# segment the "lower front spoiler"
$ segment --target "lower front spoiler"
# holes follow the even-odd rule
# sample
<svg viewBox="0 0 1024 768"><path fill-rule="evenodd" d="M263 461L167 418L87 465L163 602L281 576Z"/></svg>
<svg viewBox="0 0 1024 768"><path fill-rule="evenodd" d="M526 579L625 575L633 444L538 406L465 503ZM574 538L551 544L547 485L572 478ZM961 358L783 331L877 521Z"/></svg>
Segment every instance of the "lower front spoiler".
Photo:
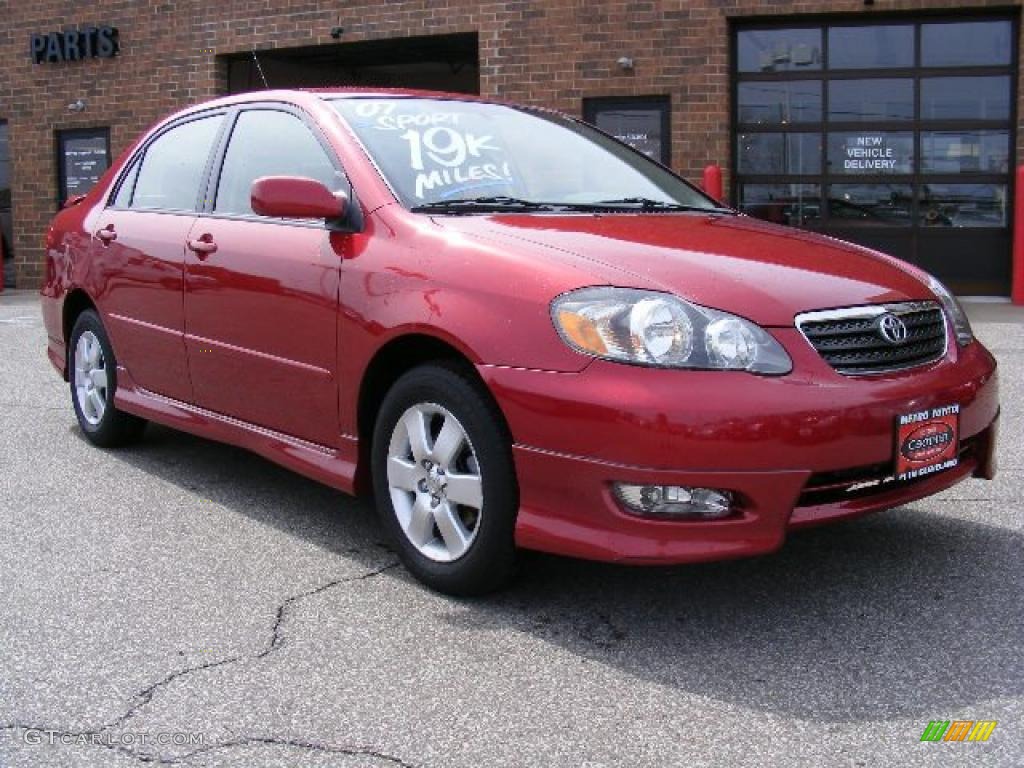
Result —
<svg viewBox="0 0 1024 768"><path fill-rule="evenodd" d="M957 467L908 483L886 483L822 503L810 503L804 492L813 472L801 470L753 472L699 472L639 468L516 446L514 453L520 484L520 507L516 529L516 542L519 547L586 559L637 564L670 564L727 559L770 553L782 547L787 531L860 516L909 503L946 489L971 476L991 476L995 423L977 437L976 448L962 456ZM613 481L633 483L696 486L731 490L741 509L734 516L718 521L678 521L645 518L624 512L612 493Z"/></svg>

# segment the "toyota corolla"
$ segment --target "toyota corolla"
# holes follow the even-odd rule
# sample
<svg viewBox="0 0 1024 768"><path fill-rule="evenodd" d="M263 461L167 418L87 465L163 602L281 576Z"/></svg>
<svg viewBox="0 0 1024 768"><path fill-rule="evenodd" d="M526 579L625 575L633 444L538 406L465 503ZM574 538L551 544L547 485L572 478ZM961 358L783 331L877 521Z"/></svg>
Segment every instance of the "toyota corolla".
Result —
<svg viewBox="0 0 1024 768"><path fill-rule="evenodd" d="M71 403L85 437L104 448L137 440L148 420L243 447L346 492L374 495L383 524L408 570L435 589L464 594L496 589L511 577L521 548L624 563L666 564L754 555L776 550L790 530L902 505L974 477L992 478L998 406L996 366L952 294L931 275L866 248L741 216L628 146L574 119L555 113L466 97L412 92L271 91L219 99L174 114L141 136L87 196L70 201L49 230L43 303L50 361L69 383Z"/></svg>

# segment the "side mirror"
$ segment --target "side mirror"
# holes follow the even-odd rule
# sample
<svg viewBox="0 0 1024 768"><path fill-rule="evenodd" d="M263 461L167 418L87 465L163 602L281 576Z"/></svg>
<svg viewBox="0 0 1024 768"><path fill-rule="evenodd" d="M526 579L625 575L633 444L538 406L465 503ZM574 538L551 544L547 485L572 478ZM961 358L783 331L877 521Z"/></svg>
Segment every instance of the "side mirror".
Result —
<svg viewBox="0 0 1024 768"><path fill-rule="evenodd" d="M344 192L332 193L324 184L311 178L284 176L268 176L259 178L251 186L251 206L253 211L260 215L285 218L340 219L346 214L349 201L347 196Z"/></svg>

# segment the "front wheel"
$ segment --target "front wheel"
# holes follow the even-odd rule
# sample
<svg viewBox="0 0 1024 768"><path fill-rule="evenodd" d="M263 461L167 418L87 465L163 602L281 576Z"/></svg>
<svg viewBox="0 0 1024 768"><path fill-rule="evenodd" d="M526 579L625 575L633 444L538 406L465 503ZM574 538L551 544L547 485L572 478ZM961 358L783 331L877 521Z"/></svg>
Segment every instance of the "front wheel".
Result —
<svg viewBox="0 0 1024 768"><path fill-rule="evenodd" d="M509 438L501 414L478 382L456 365L430 364L413 369L400 378L386 396L377 421L373 441L373 477L378 510L405 566L424 583L442 592L461 595L480 594L502 587L513 576L515 564L514 527L518 504L518 492Z"/></svg>
<svg viewBox="0 0 1024 768"><path fill-rule="evenodd" d="M120 411L114 406L114 394L116 390L116 361L109 339L97 314L88 309L77 318L72 331L69 347L69 380L73 406L81 429L90 442L101 447L113 447L134 441L142 435L146 421Z"/></svg>

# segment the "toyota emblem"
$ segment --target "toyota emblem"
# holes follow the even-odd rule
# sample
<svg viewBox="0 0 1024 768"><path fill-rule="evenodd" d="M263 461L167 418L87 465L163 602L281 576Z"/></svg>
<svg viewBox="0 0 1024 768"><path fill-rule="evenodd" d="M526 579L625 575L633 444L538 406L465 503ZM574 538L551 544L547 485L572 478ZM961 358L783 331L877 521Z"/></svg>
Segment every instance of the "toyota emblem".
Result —
<svg viewBox="0 0 1024 768"><path fill-rule="evenodd" d="M891 344L896 345L905 342L908 336L908 329L904 322L898 317L888 313L881 316L878 322L878 330L883 339Z"/></svg>

